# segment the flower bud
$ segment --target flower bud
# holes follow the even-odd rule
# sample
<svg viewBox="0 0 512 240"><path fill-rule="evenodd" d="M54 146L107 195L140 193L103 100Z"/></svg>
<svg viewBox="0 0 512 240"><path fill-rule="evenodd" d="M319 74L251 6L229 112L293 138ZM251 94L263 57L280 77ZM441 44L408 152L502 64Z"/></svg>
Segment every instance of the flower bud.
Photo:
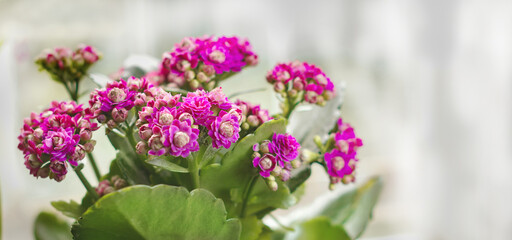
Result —
<svg viewBox="0 0 512 240"><path fill-rule="evenodd" d="M107 123L107 128L112 129L116 127L117 125L117 123L113 120L109 120Z"/></svg>
<svg viewBox="0 0 512 240"><path fill-rule="evenodd" d="M277 92L281 92L285 90L285 87L283 83L281 82L276 82L274 85L274 90Z"/></svg>
<svg viewBox="0 0 512 240"><path fill-rule="evenodd" d="M208 82L210 80L206 75L205 73L201 72L200 71L197 75L197 78L199 82Z"/></svg>
<svg viewBox="0 0 512 240"><path fill-rule="evenodd" d="M249 56L244 59L248 66L254 66L258 64L258 59L256 55L251 55Z"/></svg>
<svg viewBox="0 0 512 240"><path fill-rule="evenodd" d="M252 155L253 160L255 158L260 158L261 156L261 154L257 152L254 152Z"/></svg>
<svg viewBox="0 0 512 240"><path fill-rule="evenodd" d="M84 144L84 150L89 153L91 153L94 149L95 144L96 146L96 142L95 140L92 140L88 141L88 142ZM82 157L81 159L83 159Z"/></svg>
<svg viewBox="0 0 512 240"><path fill-rule="evenodd" d="M200 85L200 83L196 80L192 80L190 83L191 88L194 89L198 89Z"/></svg>
<svg viewBox="0 0 512 240"><path fill-rule="evenodd" d="M136 150L137 154L142 154L140 155L147 153L148 149L148 147L146 143L142 141L139 141L136 146Z"/></svg>
<svg viewBox="0 0 512 240"><path fill-rule="evenodd" d="M103 192L103 195L106 195L115 191L115 188L111 186L109 186L105 188Z"/></svg>
<svg viewBox="0 0 512 240"><path fill-rule="evenodd" d="M176 65L177 70L182 71L180 72L184 72L190 68L191 64L186 60L183 60L179 61Z"/></svg>
<svg viewBox="0 0 512 240"><path fill-rule="evenodd" d="M261 143L259 148L262 153L264 154L269 153L269 146L268 146L270 142L269 140L266 140Z"/></svg>
<svg viewBox="0 0 512 240"><path fill-rule="evenodd" d="M101 114L97 117L98 122L103 123L105 123L107 121L107 117L105 115Z"/></svg>
<svg viewBox="0 0 512 240"><path fill-rule="evenodd" d="M91 130L86 129L82 129L80 132L80 137L81 141L87 141L91 139L92 135L92 134Z"/></svg>
<svg viewBox="0 0 512 240"><path fill-rule="evenodd" d="M292 89L288 91L288 95L291 97L296 97L297 95L297 91L294 89Z"/></svg>
<svg viewBox="0 0 512 240"><path fill-rule="evenodd" d="M202 72L204 72L207 76L212 77L215 73L215 68L211 65L203 65L202 68Z"/></svg>
<svg viewBox="0 0 512 240"><path fill-rule="evenodd" d="M281 177L281 181L288 181L291 175L289 170L284 170L281 172L280 179Z"/></svg>
<svg viewBox="0 0 512 240"><path fill-rule="evenodd" d="M120 177L116 175L112 177L111 181L113 184L114 188L118 190L119 189L126 187L127 185L126 181Z"/></svg>
<svg viewBox="0 0 512 240"><path fill-rule="evenodd" d="M37 176L43 178L47 178L49 176L50 170L50 169L46 167L44 168L40 168L37 172Z"/></svg>
<svg viewBox="0 0 512 240"><path fill-rule="evenodd" d="M112 111L112 118L117 122L121 122L125 121L128 115L128 111L124 108L114 108Z"/></svg>
<svg viewBox="0 0 512 240"><path fill-rule="evenodd" d="M243 122L245 123L242 123L241 127L243 130L247 130L251 127L250 126L247 122Z"/></svg>
<svg viewBox="0 0 512 240"><path fill-rule="evenodd" d="M186 71L184 75L184 79L188 81L189 81L195 78L195 74L194 72L189 70L190 71Z"/></svg>
<svg viewBox="0 0 512 240"><path fill-rule="evenodd" d="M298 77L294 79L293 84L293 88L298 91L302 91L304 89L304 85L302 79L301 79Z"/></svg>
<svg viewBox="0 0 512 240"><path fill-rule="evenodd" d="M252 127L257 127L260 123L258 117L254 115L251 115L247 117L247 123Z"/></svg>
<svg viewBox="0 0 512 240"><path fill-rule="evenodd" d="M273 192L277 191L278 187L278 185L276 181L274 180L269 179L271 178L267 178L266 181L266 183L270 190L275 191Z"/></svg>
<svg viewBox="0 0 512 240"><path fill-rule="evenodd" d="M294 169L299 168L301 165L302 164L300 160L296 159L292 161L291 160L291 164Z"/></svg>

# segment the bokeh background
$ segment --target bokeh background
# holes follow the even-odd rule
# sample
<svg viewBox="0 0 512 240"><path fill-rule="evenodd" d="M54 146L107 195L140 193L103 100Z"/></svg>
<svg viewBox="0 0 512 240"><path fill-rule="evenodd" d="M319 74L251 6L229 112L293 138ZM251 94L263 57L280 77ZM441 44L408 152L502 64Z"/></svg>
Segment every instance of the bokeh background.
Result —
<svg viewBox="0 0 512 240"><path fill-rule="evenodd" d="M360 182L373 175L382 175L385 187L363 239L512 239L512 155L511 151L512 29L512 2L508 0L330 0L244 1L238 0L204 1L114 1L94 0L58 1L0 0L0 173L3 214L3 239L32 239L32 221L40 210L51 210L50 201L62 199L79 200L85 189L71 173L62 183L32 178L24 167L21 153L16 149L18 132L23 119L32 111L39 111L51 101L67 99L65 91L34 66L33 59L44 48L58 46L74 47L81 42L96 46L105 56L91 71L106 74L116 71L127 57L134 55L148 55L158 58L183 37L210 34L243 36L249 38L260 58L260 64L243 72L224 85L227 92L263 87L268 91L241 96L247 100L258 101L273 112L277 111L277 101L268 97L272 92L264 79L266 72L277 62L297 59L316 63L337 83L345 86L343 117L353 125L366 145L361 149L358 176ZM333 193L327 191L327 179L320 169L316 169L304 200L295 210L315 206L313 198L347 191L351 186L341 186ZM100 133L94 136L99 142L96 153L104 173L113 154L112 150ZM282 211L278 217L285 221L290 218L289 211ZM92 179L93 173L85 172Z"/></svg>

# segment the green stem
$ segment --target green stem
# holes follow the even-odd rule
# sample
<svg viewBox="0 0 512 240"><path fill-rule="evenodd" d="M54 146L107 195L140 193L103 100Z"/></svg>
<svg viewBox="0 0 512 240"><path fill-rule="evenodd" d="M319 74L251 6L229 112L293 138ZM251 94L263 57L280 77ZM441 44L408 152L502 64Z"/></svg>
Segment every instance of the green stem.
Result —
<svg viewBox="0 0 512 240"><path fill-rule="evenodd" d="M240 216L240 218L243 218L245 216L246 212L247 203L253 188L258 178L257 174L256 176L253 176L249 182L245 192L243 200L242 205Z"/></svg>
<svg viewBox="0 0 512 240"><path fill-rule="evenodd" d="M85 177L81 171L82 167L83 169L83 164L81 164L74 168L74 170L75 172L86 189L93 199L95 201L99 199L99 196L95 190L90 184Z"/></svg>
<svg viewBox="0 0 512 240"><path fill-rule="evenodd" d="M295 103L288 95L285 102L286 106L286 109L284 109L288 111L284 111L283 114L284 118L288 120L290 118L291 114L293 111L297 106L300 102Z"/></svg>
<svg viewBox="0 0 512 240"><path fill-rule="evenodd" d="M199 170L196 159L196 157L193 157L191 156L187 158L188 162L188 167L192 180L193 188L196 189L200 187Z"/></svg>
<svg viewBox="0 0 512 240"><path fill-rule="evenodd" d="M95 160L94 155L93 157L92 153L87 153L87 155L92 167L93 167L94 172L98 180L99 182L101 178L101 174Z"/></svg>

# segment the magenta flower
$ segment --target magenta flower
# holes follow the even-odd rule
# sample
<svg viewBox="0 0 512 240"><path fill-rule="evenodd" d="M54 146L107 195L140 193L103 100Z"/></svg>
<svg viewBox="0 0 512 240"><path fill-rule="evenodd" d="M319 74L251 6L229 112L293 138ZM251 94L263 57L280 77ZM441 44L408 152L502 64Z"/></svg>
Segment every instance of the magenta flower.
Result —
<svg viewBox="0 0 512 240"><path fill-rule="evenodd" d="M19 140L18 148L23 152L25 160L25 165L30 171L31 175L44 178L49 177L57 181L63 180L67 170L67 162L73 166L77 166L79 161L85 157L85 153L93 151L95 143L91 138L92 132L98 129L98 124L90 122L90 116L86 115L87 110L73 102L52 102L51 107L38 114L32 113L29 118L24 119L24 125L18 138Z"/></svg>
<svg viewBox="0 0 512 240"><path fill-rule="evenodd" d="M357 149L363 145L362 140L355 135L354 130L349 124L343 122L342 118L337 120L336 131L334 135L334 141L335 141L333 149L329 152L325 153L324 158L328 173L331 177L331 183L334 184L342 181L345 183L351 182L355 180L353 174L357 161Z"/></svg>
<svg viewBox="0 0 512 240"><path fill-rule="evenodd" d="M274 91L281 93L286 93L292 97L297 96L299 92L305 91L303 95L305 101L313 104L324 105L326 100L331 100L335 93L334 85L332 82L321 69L312 64L305 62L300 62L296 61L294 62L277 64L273 69L268 72L267 77L268 82L274 85Z"/></svg>
<svg viewBox="0 0 512 240"><path fill-rule="evenodd" d="M295 159L296 159L299 153L300 145L294 137L288 134L274 134L271 141L268 146L270 153L275 154L280 166L284 167L286 162L290 162Z"/></svg>
<svg viewBox="0 0 512 240"><path fill-rule="evenodd" d="M277 164L277 160L276 160L275 156L274 156L270 154L265 154L261 157L256 156L253 160L253 166L260 169L260 172L259 172L262 177L266 178L270 177L271 173L275 168Z"/></svg>
<svg viewBox="0 0 512 240"><path fill-rule="evenodd" d="M210 116L214 113L210 110L211 104L207 95L203 92L199 92L193 93L188 93L186 97L184 97L180 109L183 112L187 112L191 114L197 123L201 125L205 124L209 116Z"/></svg>
<svg viewBox="0 0 512 240"><path fill-rule="evenodd" d="M325 153L324 158L327 168L328 173L331 177L331 183L336 183L342 180L345 176L349 176L353 173L355 169L355 165L358 160L355 157L356 153L354 152L350 154L346 154L335 148L332 151Z"/></svg>
<svg viewBox="0 0 512 240"><path fill-rule="evenodd" d="M197 141L199 133L199 130L191 127L190 122L184 121L174 120L172 125L163 127L163 145L168 148L170 155L175 156L187 157L191 152L199 151L199 145Z"/></svg>
<svg viewBox="0 0 512 240"><path fill-rule="evenodd" d="M239 139L239 135L240 129L238 119L236 116L231 114L224 111L220 111L219 116L215 117L215 119L208 124L208 133L212 140L212 144L214 148L218 148L221 146L228 148Z"/></svg>
<svg viewBox="0 0 512 240"><path fill-rule="evenodd" d="M215 76L230 72L239 72L243 67L256 65L258 61L258 57L252 50L250 43L246 40L235 37L218 37L208 36L196 38L188 37L177 43L171 51L164 54L159 69L148 74L147 77L152 79L155 83L164 85L170 87L177 87L189 90L205 89L209 90L213 89L216 84L210 80L218 80Z"/></svg>

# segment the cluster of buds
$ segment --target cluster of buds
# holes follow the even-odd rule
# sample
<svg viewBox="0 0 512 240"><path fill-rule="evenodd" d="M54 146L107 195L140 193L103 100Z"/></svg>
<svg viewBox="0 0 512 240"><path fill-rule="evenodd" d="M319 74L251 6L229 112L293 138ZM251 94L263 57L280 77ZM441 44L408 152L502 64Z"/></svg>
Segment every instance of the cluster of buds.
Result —
<svg viewBox="0 0 512 240"><path fill-rule="evenodd" d="M324 154L325 165L330 178L331 183L330 188L333 188L336 183L342 182L345 184L355 181L354 172L357 160L357 149L363 145L362 140L355 135L354 130L348 123L344 123L340 117L336 124L334 136L330 136L333 140L332 149Z"/></svg>
<svg viewBox="0 0 512 240"><path fill-rule="evenodd" d="M210 90L216 87L218 81L222 80L225 74L241 71L243 67L256 65L258 61L257 55L252 51L252 47L247 40L236 37L219 37L210 36L197 38L188 37L184 39L173 48L170 52L164 53L162 62L158 71L149 73L146 77L161 85L189 90L203 89Z"/></svg>
<svg viewBox="0 0 512 240"><path fill-rule="evenodd" d="M73 51L68 48L60 47L53 49L45 49L36 59L36 64L40 66L40 68L46 70L54 80L65 83L70 82L77 82L85 75L88 68L101 58L101 54L92 47L87 45L79 45L78 48Z"/></svg>
<svg viewBox="0 0 512 240"><path fill-rule="evenodd" d="M78 105L72 102L52 102L50 107L41 113L31 113L29 118L24 119L24 125L18 138L19 142L18 148L24 153L25 165L33 176L45 178L49 177L59 182L63 180L67 172L68 163L72 166L78 166L78 161L82 160L87 152L92 152L96 142L92 139L92 132L99 128L96 123L92 123L90 117L85 112L82 105Z"/></svg>
<svg viewBox="0 0 512 240"><path fill-rule="evenodd" d="M305 101L309 103L316 104L321 106L325 105L326 101L332 99L335 93L333 84L331 81L321 69L312 64L305 62L294 61L294 62L279 64L269 71L266 78L269 83L273 84L275 91L279 93L284 97L293 100L290 104L294 104L297 102Z"/></svg>
<svg viewBox="0 0 512 240"><path fill-rule="evenodd" d="M90 108L90 114L101 123L105 123L109 129L113 129L119 124L123 122L127 119L129 111L138 104L141 105L145 103L145 99L144 92L152 87L145 78L140 79L131 77L126 81L122 79L118 81L113 81L108 83L105 88L97 89L91 93L89 102Z"/></svg>
<svg viewBox="0 0 512 240"><path fill-rule="evenodd" d="M127 186L127 185L126 181L117 175L114 175L110 180L106 179L100 182L95 190L98 194L100 197L115 191L123 188Z"/></svg>
<svg viewBox="0 0 512 240"><path fill-rule="evenodd" d="M276 180L276 177L282 181L286 181L290 178L292 169L297 168L301 165L300 160L296 158L299 156L300 145L294 137L288 134L274 134L271 141L267 140L257 144L253 145L253 166L258 169L260 174L265 180L268 186L271 190L276 191L278 187Z"/></svg>
<svg viewBox="0 0 512 240"><path fill-rule="evenodd" d="M213 148L220 148L221 147L228 148L239 139L241 112L237 106L228 100L223 93L221 88L216 88L209 92L202 90L198 90L194 92L189 92L186 97L180 99L180 95L172 95L161 90L162 94L156 101L148 101L148 104L139 111L139 119L136 124L139 130L139 135L141 139L137 144L136 149L139 154L146 154L159 156L166 155L186 157L191 153L199 150L199 136L210 136ZM166 102L159 99L167 99L170 100ZM204 131L203 135L200 131ZM162 103L158 104L160 100Z"/></svg>
<svg viewBox="0 0 512 240"><path fill-rule="evenodd" d="M241 126L242 130L254 130L265 122L274 119L269 115L268 110L260 108L260 105L253 104L245 101L237 100L235 103L240 109L242 113Z"/></svg>

